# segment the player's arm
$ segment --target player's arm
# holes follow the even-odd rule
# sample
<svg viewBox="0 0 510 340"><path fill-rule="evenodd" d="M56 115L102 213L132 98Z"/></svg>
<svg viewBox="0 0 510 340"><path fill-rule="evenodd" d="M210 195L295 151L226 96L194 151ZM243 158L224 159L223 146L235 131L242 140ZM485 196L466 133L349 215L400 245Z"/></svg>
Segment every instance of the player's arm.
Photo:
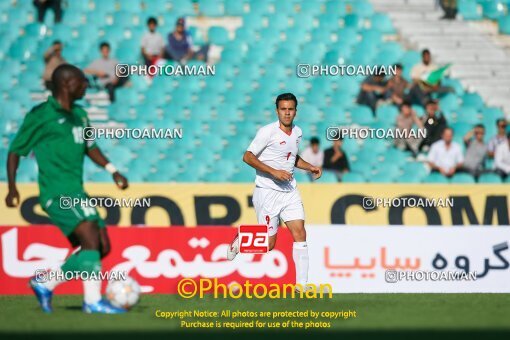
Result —
<svg viewBox="0 0 510 340"><path fill-rule="evenodd" d="M7 163L8 193L5 199L6 205L9 207L17 207L20 202L20 197L16 187L16 175L21 156L27 156L31 151L42 139L45 135L46 131L42 120L37 112L31 111L26 115L20 128L10 145L8 154Z"/></svg>
<svg viewBox="0 0 510 340"><path fill-rule="evenodd" d="M288 172L283 170L278 170L271 167L267 165L262 162L250 151L246 151L243 157L243 161L252 167L273 177L278 180L283 181L289 181L292 179L292 175Z"/></svg>
<svg viewBox="0 0 510 340"><path fill-rule="evenodd" d="M126 178L118 172L116 168L111 164L98 147L88 148L87 154L92 161L98 165L104 168L112 174L114 181L119 188L123 190L128 187L128 182Z"/></svg>
<svg viewBox="0 0 510 340"><path fill-rule="evenodd" d="M319 167L314 166L311 164L307 162L298 155L296 157L295 167L312 173L313 175L314 173L314 179L318 179L321 177L322 173L322 169Z"/></svg>
<svg viewBox="0 0 510 340"><path fill-rule="evenodd" d="M20 156L13 152L9 152L7 162L8 191L8 193L5 199L6 205L9 207L15 207L19 205L20 198L19 193L17 190L15 179L16 177L16 173L18 168Z"/></svg>

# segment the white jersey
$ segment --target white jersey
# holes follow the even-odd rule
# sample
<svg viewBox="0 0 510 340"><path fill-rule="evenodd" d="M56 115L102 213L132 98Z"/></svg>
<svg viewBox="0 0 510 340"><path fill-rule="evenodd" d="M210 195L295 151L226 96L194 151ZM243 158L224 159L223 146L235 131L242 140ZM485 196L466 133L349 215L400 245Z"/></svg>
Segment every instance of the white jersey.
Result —
<svg viewBox="0 0 510 340"><path fill-rule="evenodd" d="M302 130L294 124L290 135L280 129L279 120L261 128L247 150L254 154L261 162L272 168L279 170L283 170L293 174L297 155L302 137ZM294 177L289 181L278 181L271 176L257 169L255 183L257 187L271 189L279 191L293 191L296 187L296 181Z"/></svg>

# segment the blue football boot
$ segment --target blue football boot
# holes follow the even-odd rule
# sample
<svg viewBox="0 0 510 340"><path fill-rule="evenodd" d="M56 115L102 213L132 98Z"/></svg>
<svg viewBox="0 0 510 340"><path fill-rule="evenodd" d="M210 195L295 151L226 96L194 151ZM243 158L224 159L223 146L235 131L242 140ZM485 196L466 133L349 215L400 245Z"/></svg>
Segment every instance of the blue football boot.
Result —
<svg viewBox="0 0 510 340"><path fill-rule="evenodd" d="M88 304L84 303L82 308L83 312L90 314L100 313L101 314L119 314L124 313L127 311L125 309L116 307L112 305L109 301L103 299L93 304Z"/></svg>
<svg viewBox="0 0 510 340"><path fill-rule="evenodd" d="M34 278L33 278L29 281L29 285L32 289L35 294L38 301L42 309L45 313L51 313L53 310L51 304L51 303L53 292L47 288L41 283L39 282Z"/></svg>

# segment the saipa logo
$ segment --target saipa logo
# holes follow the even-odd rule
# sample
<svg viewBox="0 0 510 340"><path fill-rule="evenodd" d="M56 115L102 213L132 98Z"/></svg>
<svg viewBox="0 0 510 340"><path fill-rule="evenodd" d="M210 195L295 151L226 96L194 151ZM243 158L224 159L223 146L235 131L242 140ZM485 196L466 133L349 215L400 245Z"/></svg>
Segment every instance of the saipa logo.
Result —
<svg viewBox="0 0 510 340"><path fill-rule="evenodd" d="M269 244L268 227L267 225L240 225L239 228L239 249L240 253L258 254L267 253Z"/></svg>

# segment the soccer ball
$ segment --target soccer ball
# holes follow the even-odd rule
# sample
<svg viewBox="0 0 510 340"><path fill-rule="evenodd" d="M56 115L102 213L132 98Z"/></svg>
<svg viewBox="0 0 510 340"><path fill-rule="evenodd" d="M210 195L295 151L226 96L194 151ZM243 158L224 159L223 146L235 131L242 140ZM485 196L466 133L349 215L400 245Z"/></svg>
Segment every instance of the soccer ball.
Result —
<svg viewBox="0 0 510 340"><path fill-rule="evenodd" d="M111 280L108 284L106 290L106 296L107 298L113 306L121 308L128 309L135 305L139 301L141 290L139 285L134 279L130 277L126 277L125 280Z"/></svg>

